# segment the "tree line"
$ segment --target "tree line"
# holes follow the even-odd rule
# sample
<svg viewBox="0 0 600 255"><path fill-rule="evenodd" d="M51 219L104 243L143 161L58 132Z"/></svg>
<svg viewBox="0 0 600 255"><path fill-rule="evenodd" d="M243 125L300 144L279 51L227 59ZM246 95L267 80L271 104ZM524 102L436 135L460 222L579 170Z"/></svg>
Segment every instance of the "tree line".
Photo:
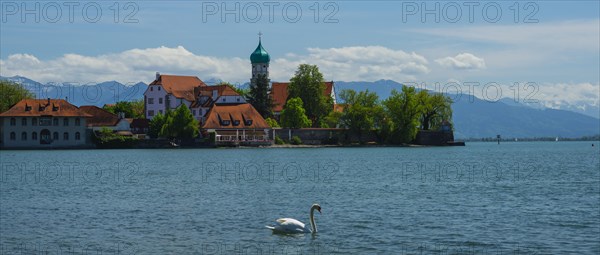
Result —
<svg viewBox="0 0 600 255"><path fill-rule="evenodd" d="M273 119L272 107L273 103L271 98L267 96L268 82L265 77L259 77L256 86L251 87L249 93L249 102L256 108L272 127L301 128L313 127L318 128L337 127L346 128L351 134L356 135L360 138L370 132L375 132L380 142L393 144L410 143L415 139L418 130L439 130L446 121L451 126L452 112L451 106L452 100L443 94L422 90L418 91L413 87L404 86L401 91L393 90L390 97L384 100L380 100L376 93L368 91L343 90L340 94L342 112L333 110L333 98L325 93L325 80L316 65L301 64L291 79L288 88L288 98L279 119L279 123Z"/></svg>

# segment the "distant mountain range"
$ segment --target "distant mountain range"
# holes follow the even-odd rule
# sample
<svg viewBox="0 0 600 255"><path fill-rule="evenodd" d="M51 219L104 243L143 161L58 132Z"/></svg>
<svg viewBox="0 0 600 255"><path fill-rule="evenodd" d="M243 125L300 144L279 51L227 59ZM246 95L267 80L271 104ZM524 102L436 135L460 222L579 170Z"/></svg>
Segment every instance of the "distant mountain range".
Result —
<svg viewBox="0 0 600 255"><path fill-rule="evenodd" d="M506 98L500 100L496 102L491 102L467 95L454 95L457 99L453 105L453 118L456 139L494 137L498 134L505 138L566 137L570 138L600 134L600 119L568 110L560 110L522 104ZM0 80L11 80L22 84L39 98L63 98L75 105L95 105L101 107L105 104L110 104L120 101L128 101L142 99L147 86L144 82L129 85L125 85L115 81L110 81L92 85L64 83L60 84L51 83L43 84L25 77L0 77ZM389 80L381 80L374 82L335 82L335 88L338 93L345 89L353 89L359 91L368 89L378 94L381 99L387 98L393 89L401 90L402 84ZM205 82L210 85L218 83L219 79L212 79ZM248 87L247 82L239 87Z"/></svg>

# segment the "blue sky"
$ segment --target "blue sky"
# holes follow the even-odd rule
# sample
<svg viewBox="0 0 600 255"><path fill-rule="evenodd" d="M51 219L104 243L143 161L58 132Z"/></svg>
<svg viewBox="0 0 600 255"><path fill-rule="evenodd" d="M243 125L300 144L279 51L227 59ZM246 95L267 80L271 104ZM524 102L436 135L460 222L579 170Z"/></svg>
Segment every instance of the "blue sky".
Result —
<svg viewBox="0 0 600 255"><path fill-rule="evenodd" d="M0 76L20 75L44 82L76 82L83 83L116 80L122 82L152 81L155 72L195 75L202 79L217 78L232 82L246 82L250 75L249 55L257 45L257 32L263 32L263 44L271 56L271 79L288 80L299 63L318 64L327 80L362 81L392 79L401 82L424 82L428 84L454 82L496 82L505 86L518 82L534 82L540 87L540 99L572 102L579 101L598 106L600 55L600 1L546 1L532 2L500 1L473 2L473 23L469 19L469 3L460 2L426 1L293 1L284 2L216 1L116 1L75 2L72 14L64 1L3 1L0 35ZM233 11L222 22L223 6ZM261 7L260 20L254 23L257 5ZM298 21L293 23L297 7L303 12ZM269 21L269 5L274 7L273 22ZM423 7L434 10L423 19ZM103 12L96 16L96 7ZM318 2L319 15L314 11ZM460 10L462 16L456 16L456 10ZM235 22L235 15L239 15L239 22ZM87 16L82 15L87 5ZM58 8L62 16L55 15ZM288 8L284 16L284 5ZM115 14L116 7L121 10Z"/></svg>

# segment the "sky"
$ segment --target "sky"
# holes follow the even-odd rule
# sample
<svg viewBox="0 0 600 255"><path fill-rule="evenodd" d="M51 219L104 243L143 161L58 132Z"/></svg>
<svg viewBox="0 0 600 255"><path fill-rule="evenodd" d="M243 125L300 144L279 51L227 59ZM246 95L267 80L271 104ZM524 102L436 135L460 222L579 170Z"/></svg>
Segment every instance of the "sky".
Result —
<svg viewBox="0 0 600 255"><path fill-rule="evenodd" d="M459 90L486 97L514 97L516 101L532 95L552 105L568 103L599 106L600 93L600 1L477 1L461 2L439 1L125 1L1 1L0 56L0 76L20 75L41 82L70 82L83 84L114 80L124 83L151 82L157 72L168 74L194 75L204 80L215 78L234 83L246 83L251 75L249 56L258 44L258 32L262 33L262 43L271 56L270 77L272 81L288 81L301 63L316 64L327 80L344 81L372 81L387 79L437 90Z"/></svg>

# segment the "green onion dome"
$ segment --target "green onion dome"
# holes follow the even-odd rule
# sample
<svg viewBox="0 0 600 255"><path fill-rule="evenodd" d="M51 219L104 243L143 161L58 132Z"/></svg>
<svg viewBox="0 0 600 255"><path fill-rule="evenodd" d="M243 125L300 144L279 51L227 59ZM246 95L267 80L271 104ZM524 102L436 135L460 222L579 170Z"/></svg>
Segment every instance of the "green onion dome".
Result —
<svg viewBox="0 0 600 255"><path fill-rule="evenodd" d="M259 44L253 53L251 54L250 59L252 64L259 63L269 63L270 61L270 57L266 50L262 47L261 41L259 39Z"/></svg>

